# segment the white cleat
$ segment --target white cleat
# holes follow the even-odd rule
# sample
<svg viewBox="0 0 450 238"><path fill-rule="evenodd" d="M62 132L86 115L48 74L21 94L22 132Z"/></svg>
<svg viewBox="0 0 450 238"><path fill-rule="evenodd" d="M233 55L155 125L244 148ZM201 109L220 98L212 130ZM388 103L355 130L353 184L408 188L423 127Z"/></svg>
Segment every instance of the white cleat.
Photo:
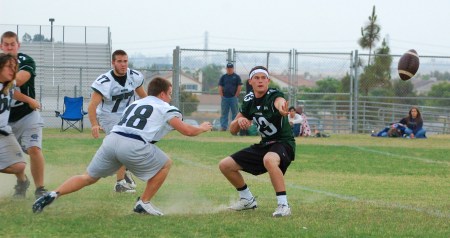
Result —
<svg viewBox="0 0 450 238"><path fill-rule="evenodd" d="M114 191L120 193L134 193L137 191L134 188L130 187L130 185L124 180L120 180L122 181L117 182L114 188Z"/></svg>
<svg viewBox="0 0 450 238"><path fill-rule="evenodd" d="M124 180L125 178L125 180L130 187L134 189L136 188L136 184L133 178L131 171L127 170L126 169Z"/></svg>
<svg viewBox="0 0 450 238"><path fill-rule="evenodd" d="M150 202L146 203L144 203L138 196L138 200L134 208L134 212L143 214L159 216L163 216L164 214L152 205Z"/></svg>
<svg viewBox="0 0 450 238"><path fill-rule="evenodd" d="M273 212L273 217L277 217L290 216L291 214L291 210L289 206L287 205L279 204L274 213Z"/></svg>
<svg viewBox="0 0 450 238"><path fill-rule="evenodd" d="M249 209L253 209L257 208L257 203L255 197L253 197L249 200L245 199L246 198L241 198L238 202L229 207L229 209L237 211L245 210Z"/></svg>

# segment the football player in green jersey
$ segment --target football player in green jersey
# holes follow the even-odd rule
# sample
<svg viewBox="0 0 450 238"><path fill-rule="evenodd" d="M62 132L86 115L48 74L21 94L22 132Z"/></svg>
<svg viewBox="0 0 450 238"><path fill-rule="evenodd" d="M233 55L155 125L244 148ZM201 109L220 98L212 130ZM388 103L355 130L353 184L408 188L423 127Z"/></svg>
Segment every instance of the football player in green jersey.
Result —
<svg viewBox="0 0 450 238"><path fill-rule="evenodd" d="M30 108L29 104L17 100L11 107L11 111L9 119L9 124L12 128L14 134L24 150L30 157L30 166L36 189L35 195L36 199L46 192L44 185L44 170L45 160L42 151L42 129L44 125L43 121L39 112ZM0 46L3 52L13 55L17 58L19 65L18 71L15 78L17 86L21 93L35 99L35 85L36 69L34 60L29 56L19 52L20 45L17 34L10 31L2 33ZM16 189L15 197L25 197L26 185L18 182L17 187L22 189Z"/></svg>
<svg viewBox="0 0 450 238"><path fill-rule="evenodd" d="M220 161L219 166L220 170L228 180L237 190L240 196L240 200L229 208L238 211L249 209L253 209L257 207L257 203L244 180L239 170L255 175L259 175L268 172L274 189L276 194L278 206L273 214L274 217L289 216L291 212L287 199L284 175L288 167L295 156L295 140L287 117L288 113L288 104L284 97L283 93L275 89L269 88L270 80L268 70L262 66L257 66L250 71L249 78L249 82L254 90L245 96L240 111L230 125L230 131L233 135L237 133L242 129L248 129L254 122L262 139L260 143L252 145L237 152L227 157Z"/></svg>

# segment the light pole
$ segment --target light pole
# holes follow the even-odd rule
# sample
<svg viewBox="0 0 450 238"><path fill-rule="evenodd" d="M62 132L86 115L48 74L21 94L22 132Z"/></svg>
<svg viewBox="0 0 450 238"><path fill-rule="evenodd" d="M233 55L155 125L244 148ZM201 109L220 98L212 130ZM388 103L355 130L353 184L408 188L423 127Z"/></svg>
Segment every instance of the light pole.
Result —
<svg viewBox="0 0 450 238"><path fill-rule="evenodd" d="M52 51L52 81L53 86L54 86L55 76L54 78L55 73L54 70L55 70L54 66L55 60L54 52L54 48L53 31L53 22L56 20L53 18L49 18L49 20L51 24L51 37Z"/></svg>
<svg viewBox="0 0 450 238"><path fill-rule="evenodd" d="M56 20L53 18L49 18L49 20L51 24L51 39L50 39L52 43L53 41L53 22Z"/></svg>

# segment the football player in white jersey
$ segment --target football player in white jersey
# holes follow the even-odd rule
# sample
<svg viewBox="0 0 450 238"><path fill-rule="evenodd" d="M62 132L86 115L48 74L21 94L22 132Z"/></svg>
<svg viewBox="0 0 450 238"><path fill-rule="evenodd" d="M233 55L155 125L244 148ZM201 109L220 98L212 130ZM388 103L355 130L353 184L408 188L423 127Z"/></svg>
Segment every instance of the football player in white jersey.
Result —
<svg viewBox="0 0 450 238"><path fill-rule="evenodd" d="M0 173L14 174L17 178L16 193L20 190L24 190L19 192L24 194L26 191L30 183L24 171L26 166L25 158L24 158L21 147L12 132L12 128L8 125L8 121L11 109L12 99L28 103L33 110L39 108L40 104L35 100L25 95L14 89L15 85L15 80L18 63L16 57L10 54L0 53Z"/></svg>
<svg viewBox="0 0 450 238"><path fill-rule="evenodd" d="M128 57L126 52L122 50L115 50L112 55L112 63L113 69L101 75L93 82L92 87L93 91L90 103L88 109L89 119L92 126L92 135L95 139L99 137L99 130L102 129L107 134L109 134L114 125L118 123L126 107L135 100L135 93L141 98L148 96L143 88L144 76L139 72L128 68ZM129 192L134 193L136 185L130 173L126 171L125 167L121 167L116 174L117 181L113 189L117 192Z"/></svg>
<svg viewBox="0 0 450 238"><path fill-rule="evenodd" d="M138 178L147 182L144 192L138 199L134 207L135 213L140 213L159 216L164 215L161 211L154 207L150 202L165 180L171 167L172 161L164 152L155 145L167 133L174 129L187 136L195 136L211 130L213 126L207 121L198 126L193 126L182 122L182 115L178 108L170 105L172 90L172 85L167 79L155 78L150 83L148 87L148 97L136 101L127 107L119 123L113 127L112 132L105 137L102 144L89 165L85 174L72 177L67 180L55 190L41 197L34 202L32 209L34 213L41 212L45 206L49 205L58 197L79 190L96 182L101 178L112 175L120 166L124 165Z"/></svg>

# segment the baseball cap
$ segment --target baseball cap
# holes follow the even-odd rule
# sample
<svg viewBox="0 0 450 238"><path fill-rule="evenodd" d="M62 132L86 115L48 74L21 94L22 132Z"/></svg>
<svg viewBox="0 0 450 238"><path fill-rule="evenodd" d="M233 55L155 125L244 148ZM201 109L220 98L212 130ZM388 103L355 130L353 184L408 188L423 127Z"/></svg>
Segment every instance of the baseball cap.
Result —
<svg viewBox="0 0 450 238"><path fill-rule="evenodd" d="M231 63L227 63L226 67L229 68L234 68L234 65Z"/></svg>

